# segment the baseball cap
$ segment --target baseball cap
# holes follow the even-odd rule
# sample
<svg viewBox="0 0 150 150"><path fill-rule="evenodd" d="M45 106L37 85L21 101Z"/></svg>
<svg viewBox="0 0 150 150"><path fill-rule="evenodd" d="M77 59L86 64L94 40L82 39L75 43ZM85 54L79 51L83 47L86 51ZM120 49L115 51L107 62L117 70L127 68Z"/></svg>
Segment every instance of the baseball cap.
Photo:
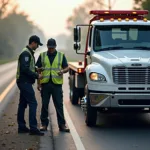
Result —
<svg viewBox="0 0 150 150"><path fill-rule="evenodd" d="M56 43L55 39L52 38L48 40L47 43L48 48L55 48L57 46Z"/></svg>
<svg viewBox="0 0 150 150"><path fill-rule="evenodd" d="M35 42L36 43L41 46L44 45L40 42L40 38L38 36L34 35L29 38L29 43Z"/></svg>

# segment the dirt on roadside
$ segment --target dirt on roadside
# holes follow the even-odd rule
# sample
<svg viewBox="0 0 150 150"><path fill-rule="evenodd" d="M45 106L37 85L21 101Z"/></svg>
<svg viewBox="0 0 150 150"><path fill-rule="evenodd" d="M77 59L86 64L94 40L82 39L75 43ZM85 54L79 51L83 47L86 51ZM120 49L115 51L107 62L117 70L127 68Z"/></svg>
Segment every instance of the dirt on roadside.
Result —
<svg viewBox="0 0 150 150"><path fill-rule="evenodd" d="M0 150L38 150L40 147L40 137L38 136L32 136L27 133L23 134L18 134L17 116L17 112L19 97L19 91L17 87L16 93L15 91L14 95L7 106L0 119ZM40 125L40 120L41 102L40 94L36 89L35 93L37 98L38 104L37 112L38 128ZM25 117L27 125L27 127L29 127L28 114L28 107L26 110Z"/></svg>

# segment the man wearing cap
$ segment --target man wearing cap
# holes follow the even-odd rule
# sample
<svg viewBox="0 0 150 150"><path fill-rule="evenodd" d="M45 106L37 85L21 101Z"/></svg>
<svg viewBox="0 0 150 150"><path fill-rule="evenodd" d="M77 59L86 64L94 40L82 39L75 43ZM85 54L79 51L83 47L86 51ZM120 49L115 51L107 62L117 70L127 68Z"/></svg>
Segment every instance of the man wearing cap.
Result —
<svg viewBox="0 0 150 150"><path fill-rule="evenodd" d="M35 63L34 52L38 47L40 44L40 46L44 45L40 42L40 38L38 36L34 35L29 38L29 45L28 45L24 48L19 56L18 61L18 66L17 70L16 79L17 85L20 91L20 97L19 102L17 115L18 129L18 133L28 133L31 135L37 135L41 136L45 134L41 132L37 128L37 123L36 116L37 102L35 96L34 90L33 89L32 84L35 83L35 79L41 79L43 75L36 73L35 67ZM27 107L28 104L29 106L29 124L30 128L29 130L26 126L26 123L24 118L25 110Z"/></svg>
<svg viewBox="0 0 150 150"><path fill-rule="evenodd" d="M41 53L37 61L36 65L39 69L40 68L42 67L43 69L42 73L43 77L38 85L38 89L41 90L42 103L41 116L41 123L42 125L40 129L42 131L46 131L49 123L48 114L48 107L51 95L52 95L54 105L56 110L57 116L58 126L60 131L66 132L70 132L71 131L67 128L65 118L64 120L63 101L63 93L62 89L63 79L63 74L68 72L69 68L68 69L68 64L65 55L62 53L57 51L56 48L56 41L52 38L48 40L47 45L48 51Z"/></svg>

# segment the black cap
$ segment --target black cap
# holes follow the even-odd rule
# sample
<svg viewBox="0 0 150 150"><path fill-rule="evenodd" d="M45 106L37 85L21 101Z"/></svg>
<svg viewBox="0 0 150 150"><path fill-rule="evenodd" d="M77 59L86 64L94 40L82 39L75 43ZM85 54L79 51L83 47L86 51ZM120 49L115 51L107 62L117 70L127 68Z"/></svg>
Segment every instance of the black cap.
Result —
<svg viewBox="0 0 150 150"><path fill-rule="evenodd" d="M30 45L33 41L34 42L41 46L44 45L40 42L40 38L38 36L34 35L29 38L29 43Z"/></svg>
<svg viewBox="0 0 150 150"><path fill-rule="evenodd" d="M55 39L52 38L48 40L47 43L48 48L55 48L57 46L56 43Z"/></svg>

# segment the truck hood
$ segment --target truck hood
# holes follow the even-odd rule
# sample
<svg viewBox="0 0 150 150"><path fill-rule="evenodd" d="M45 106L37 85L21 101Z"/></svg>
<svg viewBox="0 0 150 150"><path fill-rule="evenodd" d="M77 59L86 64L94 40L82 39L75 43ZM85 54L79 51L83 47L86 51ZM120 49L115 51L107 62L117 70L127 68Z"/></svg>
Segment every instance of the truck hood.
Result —
<svg viewBox="0 0 150 150"><path fill-rule="evenodd" d="M146 65L150 64L150 51L146 50L110 50L112 51L107 51L95 52L92 57L94 63L95 62L100 63L104 65L110 65L108 66L117 65L121 65L126 66L130 65L131 67L131 64L136 63L143 64L141 65Z"/></svg>

